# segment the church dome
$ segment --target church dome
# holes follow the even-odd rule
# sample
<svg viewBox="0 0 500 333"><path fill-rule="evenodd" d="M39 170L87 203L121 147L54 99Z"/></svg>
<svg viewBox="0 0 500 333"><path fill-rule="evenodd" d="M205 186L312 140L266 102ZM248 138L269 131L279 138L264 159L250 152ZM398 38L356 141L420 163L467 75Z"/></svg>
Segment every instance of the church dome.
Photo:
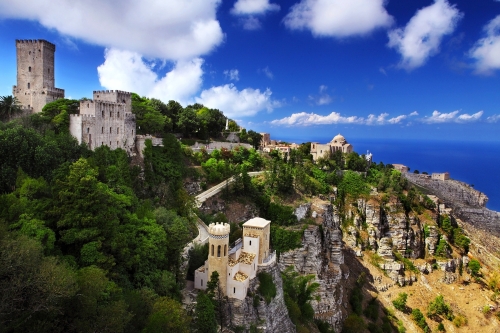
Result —
<svg viewBox="0 0 500 333"><path fill-rule="evenodd" d="M334 143L342 143L340 144L346 143L346 139L340 134L337 135L333 138L331 142Z"/></svg>

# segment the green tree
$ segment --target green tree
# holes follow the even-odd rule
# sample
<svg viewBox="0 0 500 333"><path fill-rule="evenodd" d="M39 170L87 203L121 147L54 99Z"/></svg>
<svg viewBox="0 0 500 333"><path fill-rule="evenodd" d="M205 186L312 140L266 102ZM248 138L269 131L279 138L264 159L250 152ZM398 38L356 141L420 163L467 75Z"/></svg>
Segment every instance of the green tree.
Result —
<svg viewBox="0 0 500 333"><path fill-rule="evenodd" d="M197 296L197 300L195 312L194 325L195 331L201 333L217 333L217 322L215 318L215 311L214 306L208 295L204 292L199 292Z"/></svg>
<svg viewBox="0 0 500 333"><path fill-rule="evenodd" d="M481 276L480 275L480 272L481 266L478 260L474 259L473 259L468 263L468 267L470 271L472 276L477 277Z"/></svg>
<svg viewBox="0 0 500 333"><path fill-rule="evenodd" d="M146 326L143 331L143 333L157 333L170 332L189 333L190 319L180 303L172 299L165 297L161 297L154 303L152 312L148 319Z"/></svg>
<svg viewBox="0 0 500 333"><path fill-rule="evenodd" d="M206 291L209 297L212 301L214 305L216 319L221 328L221 332L223 332L226 319L226 312L225 308L226 306L226 302L224 294L225 294L220 283L219 275L217 271L213 271L210 277L210 279L207 283L207 287Z"/></svg>
<svg viewBox="0 0 500 333"><path fill-rule="evenodd" d="M448 304L444 301L444 297L442 295L438 295L434 300L429 303L428 308L427 315L428 317L439 316L443 316L448 319L451 320L453 319L453 314L450 305Z"/></svg>
<svg viewBox="0 0 500 333"><path fill-rule="evenodd" d="M176 128L186 137L193 137L197 135L200 129L200 122L195 110L191 108L187 107L179 114L178 119L176 124Z"/></svg>
<svg viewBox="0 0 500 333"><path fill-rule="evenodd" d="M78 114L79 110L80 103L78 100L70 99L58 99L54 101L49 103L44 106L40 115L41 120L57 133L68 133L69 131L70 114Z"/></svg>
<svg viewBox="0 0 500 333"><path fill-rule="evenodd" d="M9 95L7 96L0 96L0 119L1 121L5 121L9 120L15 115L23 111L20 104L16 97L12 96L13 95Z"/></svg>
<svg viewBox="0 0 500 333"><path fill-rule="evenodd" d="M404 293L399 293L397 298L392 301L393 304L396 309L405 312L406 310L406 304L408 296L407 294L403 292Z"/></svg>

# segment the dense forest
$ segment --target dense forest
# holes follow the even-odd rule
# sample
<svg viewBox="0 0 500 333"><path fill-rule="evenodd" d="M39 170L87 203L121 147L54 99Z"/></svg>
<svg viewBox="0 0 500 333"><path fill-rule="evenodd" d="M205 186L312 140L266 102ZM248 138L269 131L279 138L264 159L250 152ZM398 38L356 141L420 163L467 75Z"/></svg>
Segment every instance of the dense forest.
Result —
<svg viewBox="0 0 500 333"><path fill-rule="evenodd" d="M290 197L323 195L332 199L345 225L351 222L346 212L359 197L367 197L373 188L385 193L381 201L398 200L406 211L428 208L434 203L411 187L391 165L369 164L364 155L335 153L313 163L309 143L302 144L288 155L274 151L265 155L254 149L215 150L210 155L204 150L194 152L188 147L194 140L224 140L226 119L221 111L198 104L183 107L175 101L166 103L132 94L132 108L140 132L163 137L163 147L155 147L147 140L143 161L135 162L122 149L110 150L106 145L91 151L76 141L68 132L69 115L78 112L79 101L64 99L47 104L40 114L20 115L15 100L4 97L0 103L0 273L0 330L7 332L181 332L217 332L217 324L223 324L215 275L207 292L199 293L196 309L183 309L181 292L187 277L192 279L193 271L203 263L207 255L207 247L195 246L190 252L188 264L183 257L184 246L197 235L196 220L198 216L206 222L218 221L231 222L231 243L242 235L241 225L227 220L223 213L205 214L196 210L193 197L184 188L185 180L198 181L206 188L231 176L236 177L233 185L225 190L226 198L251 200L258 209L261 216L272 221L271 244L278 254L300 246L303 232L308 222L297 223ZM328 324L313 320L314 312L310 304L317 287L310 276L301 276L289 269L283 272L285 300L292 321L300 328L314 327L313 331L332 332ZM240 140L258 148L261 138L257 132L240 129L235 121L229 120L229 131L239 132ZM266 274L260 276L262 297L269 299L277 292ZM265 170L262 177L250 178L247 172ZM465 247L467 243L457 231L457 243ZM173 133L180 133L184 139L180 140Z"/></svg>

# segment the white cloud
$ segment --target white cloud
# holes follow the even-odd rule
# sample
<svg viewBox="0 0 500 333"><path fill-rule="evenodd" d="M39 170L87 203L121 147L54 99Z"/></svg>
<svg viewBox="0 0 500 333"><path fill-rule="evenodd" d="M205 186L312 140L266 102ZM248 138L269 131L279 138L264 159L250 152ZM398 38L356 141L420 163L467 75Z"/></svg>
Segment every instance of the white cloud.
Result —
<svg viewBox="0 0 500 333"><path fill-rule="evenodd" d="M273 79L274 78L274 74L272 72L269 68L269 67L266 66L266 67L262 69L262 71L269 79Z"/></svg>
<svg viewBox="0 0 500 333"><path fill-rule="evenodd" d="M445 123L458 122L460 123L471 122L479 120L483 114L483 110L476 113L471 115L467 114L463 114L459 115L459 110L454 111L449 113L441 113L435 109L430 117L425 117L421 120L426 123Z"/></svg>
<svg viewBox="0 0 500 333"><path fill-rule="evenodd" d="M127 0L16 0L1 0L0 5L0 17L31 20L36 21L47 28L56 30L63 35L81 39L91 43L107 47L130 50L146 56L172 60L189 59L208 53L223 41L224 35L216 16L216 12L221 0L170 0L166 1L146 0L141 1Z"/></svg>
<svg viewBox="0 0 500 333"><path fill-rule="evenodd" d="M500 115L494 115L492 116L491 116L487 118L487 122L494 123L495 123L499 121L500 121Z"/></svg>
<svg viewBox="0 0 500 333"><path fill-rule="evenodd" d="M413 111L413 112L408 115L410 116L417 116L420 114L416 111Z"/></svg>
<svg viewBox="0 0 500 333"><path fill-rule="evenodd" d="M309 95L308 97L310 101L317 105L326 105L330 104L333 100L333 99L327 92L328 87L325 85L321 85L319 88L319 95Z"/></svg>
<svg viewBox="0 0 500 333"><path fill-rule="evenodd" d="M270 112L275 108L280 107L281 103L271 99L272 92L269 88L262 92L258 89L246 88L242 90L238 90L233 84L225 84L227 85L213 87L201 92L200 96L195 98L196 102L211 108L216 108L223 111L225 115L232 118L252 116L263 110Z"/></svg>
<svg viewBox="0 0 500 333"><path fill-rule="evenodd" d="M259 19L252 16L248 17L240 19L240 22L245 30L257 30L261 28L261 23Z"/></svg>
<svg viewBox="0 0 500 333"><path fill-rule="evenodd" d="M237 15L254 15L263 14L269 11L278 11L281 7L278 5L269 3L269 0L239 0L233 5L235 6L231 9L231 13Z"/></svg>
<svg viewBox="0 0 500 333"><path fill-rule="evenodd" d="M147 65L140 54L128 51L122 51L114 49L107 49L105 52L105 62L97 68L100 82L102 86L108 89L115 89L135 92L143 96L154 97L164 101L175 100L184 105L188 102L192 95L194 95L201 88L203 71L202 68L203 60L199 58L190 61L180 60L174 63L173 69L160 79L153 70L154 64Z"/></svg>
<svg viewBox="0 0 500 333"><path fill-rule="evenodd" d="M227 78L232 81L238 81L239 79L239 71L237 69L234 69L230 70L226 70L223 72L226 77Z"/></svg>
<svg viewBox="0 0 500 333"><path fill-rule="evenodd" d="M500 15L498 15L485 26L484 30L486 33L486 37L479 39L469 52L469 56L476 59L476 72L480 74L490 74L495 70L500 69Z"/></svg>
<svg viewBox="0 0 500 333"><path fill-rule="evenodd" d="M447 0L435 0L434 4L418 10L405 27L392 30L388 33L389 41L388 46L395 49L401 54L402 58L400 66L409 70L422 66L427 60L431 56L437 53L443 37L453 32L458 22L463 16L455 6L449 4Z"/></svg>
<svg viewBox="0 0 500 333"><path fill-rule="evenodd" d="M354 116L343 116L337 112L333 112L326 116L313 113L299 112L301 113L295 113L287 117L281 119L277 119L270 122L272 125L293 127L306 126L320 125L343 124L373 125L399 124L409 116L403 115L387 119L389 115L388 113L382 113L378 115L371 114L366 117Z"/></svg>
<svg viewBox="0 0 500 333"><path fill-rule="evenodd" d="M336 37L339 38L357 35L365 35L377 28L390 26L394 19L388 14L384 6L386 1L381 0L302 0L300 2L292 6L290 11L284 19L284 23L289 29L296 30L302 30L306 29L311 31L313 35L318 36Z"/></svg>

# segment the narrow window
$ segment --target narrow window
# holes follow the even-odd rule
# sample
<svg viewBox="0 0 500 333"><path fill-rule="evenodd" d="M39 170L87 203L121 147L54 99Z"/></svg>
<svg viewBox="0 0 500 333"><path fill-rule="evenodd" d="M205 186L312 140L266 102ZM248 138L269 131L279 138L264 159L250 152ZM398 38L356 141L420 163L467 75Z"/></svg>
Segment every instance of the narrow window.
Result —
<svg viewBox="0 0 500 333"><path fill-rule="evenodd" d="M224 245L224 256L226 256L227 246L228 245Z"/></svg>
<svg viewBox="0 0 500 333"><path fill-rule="evenodd" d="M29 71L30 73L31 71L31 67L30 65L28 69Z"/></svg>
<svg viewBox="0 0 500 333"><path fill-rule="evenodd" d="M250 239L249 244L251 247L251 241Z"/></svg>
<svg viewBox="0 0 500 333"><path fill-rule="evenodd" d="M132 135L134 135L134 130L132 130Z"/></svg>
<svg viewBox="0 0 500 333"><path fill-rule="evenodd" d="M48 72L50 75L50 69L49 67Z"/></svg>
<svg viewBox="0 0 500 333"><path fill-rule="evenodd" d="M112 112L110 110L110 117L112 117Z"/></svg>
<svg viewBox="0 0 500 333"><path fill-rule="evenodd" d="M255 262L254 264L254 271L255 269Z"/></svg>
<svg viewBox="0 0 500 333"><path fill-rule="evenodd" d="M117 134L119 134L119 128L117 128Z"/></svg>
<svg viewBox="0 0 500 333"><path fill-rule="evenodd" d="M30 89L30 83L28 81L27 86L27 88Z"/></svg>
<svg viewBox="0 0 500 333"><path fill-rule="evenodd" d="M89 108L89 104L87 104L87 108Z"/></svg>
<svg viewBox="0 0 500 333"><path fill-rule="evenodd" d="M110 135L112 132L112 127L110 127Z"/></svg>
<svg viewBox="0 0 500 333"><path fill-rule="evenodd" d="M102 129L101 133L103 134L103 131L104 127L102 127Z"/></svg>
<svg viewBox="0 0 500 333"><path fill-rule="evenodd" d="M117 116L119 119L120 116L120 112L117 112Z"/></svg>
<svg viewBox="0 0 500 333"><path fill-rule="evenodd" d="M102 141L101 146L103 146L103 142Z"/></svg>
<svg viewBox="0 0 500 333"><path fill-rule="evenodd" d="M236 288L234 286L233 291L234 294L236 290L235 291Z"/></svg>
<svg viewBox="0 0 500 333"><path fill-rule="evenodd" d="M211 253L212 251L212 256L214 256L214 245L212 245L212 250Z"/></svg>
<svg viewBox="0 0 500 333"><path fill-rule="evenodd" d="M102 111L102 118L104 118L104 111Z"/></svg>
<svg viewBox="0 0 500 333"><path fill-rule="evenodd" d="M118 140L116 145L118 146L119 145L119 141Z"/></svg>
<svg viewBox="0 0 500 333"><path fill-rule="evenodd" d="M220 257L221 255L221 245L218 245L217 257Z"/></svg>
<svg viewBox="0 0 500 333"><path fill-rule="evenodd" d="M203 279L201 279L201 285L203 288Z"/></svg>
<svg viewBox="0 0 500 333"><path fill-rule="evenodd" d="M89 128L87 128L87 133L89 133Z"/></svg>
<svg viewBox="0 0 500 333"><path fill-rule="evenodd" d="M109 143L110 148L112 145L111 144L111 140Z"/></svg>
<svg viewBox="0 0 500 333"><path fill-rule="evenodd" d="M229 271L228 275L230 276L231 274Z"/></svg>

